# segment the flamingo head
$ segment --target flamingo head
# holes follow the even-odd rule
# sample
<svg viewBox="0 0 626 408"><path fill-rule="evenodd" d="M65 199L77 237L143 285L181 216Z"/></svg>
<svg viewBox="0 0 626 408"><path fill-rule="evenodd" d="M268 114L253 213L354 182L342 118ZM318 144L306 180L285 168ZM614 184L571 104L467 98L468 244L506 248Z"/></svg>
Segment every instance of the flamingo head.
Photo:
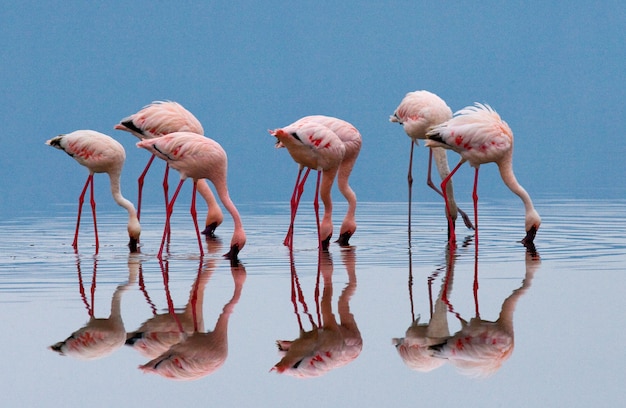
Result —
<svg viewBox="0 0 626 408"><path fill-rule="evenodd" d="M343 224L342 224L339 237L336 242L342 247L349 247L349 240L356 230L357 226L355 220L344 220Z"/></svg>
<svg viewBox="0 0 626 408"><path fill-rule="evenodd" d="M131 253L135 253L138 252L138 244L141 231L141 228L138 220L136 218L130 220L127 227L129 236L129 243L128 245Z"/></svg>
<svg viewBox="0 0 626 408"><path fill-rule="evenodd" d="M526 246L533 245L536 234L539 228L541 223L541 219L537 211L533 209L533 210L528 212L526 216L525 222L526 230L526 236L522 239L521 243Z"/></svg>
<svg viewBox="0 0 626 408"><path fill-rule="evenodd" d="M230 251L223 255L230 260L232 266L237 266L239 263L238 255L245 245L246 241L246 237L245 233L242 229L238 231L235 231L231 240Z"/></svg>
<svg viewBox="0 0 626 408"><path fill-rule="evenodd" d="M271 134L271 135L276 137L276 141L275 148L284 148L285 146L283 142L283 140L289 137L288 133L281 129L271 130L271 129L267 131Z"/></svg>

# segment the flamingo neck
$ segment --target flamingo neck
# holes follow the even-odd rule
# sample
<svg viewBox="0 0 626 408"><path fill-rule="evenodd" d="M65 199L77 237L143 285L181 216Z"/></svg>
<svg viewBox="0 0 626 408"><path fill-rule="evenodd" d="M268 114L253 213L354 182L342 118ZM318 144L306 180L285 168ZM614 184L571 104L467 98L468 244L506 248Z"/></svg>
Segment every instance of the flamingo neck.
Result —
<svg viewBox="0 0 626 408"><path fill-rule="evenodd" d="M120 184L120 172L109 172L111 193L117 204L127 210L129 218L128 221L128 232L130 237L138 240L141 230L136 210L132 202L131 202L122 196Z"/></svg>
<svg viewBox="0 0 626 408"><path fill-rule="evenodd" d="M524 188L518 182L514 174L512 166L512 158L510 157L498 163L499 170L503 181L512 192L519 196L523 203L525 208L526 218L526 230L528 231L531 226L539 227L540 220L538 214L534 208L532 200L530 196Z"/></svg>
<svg viewBox="0 0 626 408"><path fill-rule="evenodd" d="M344 160L341 164L338 172L337 181L339 190L345 198L348 203L348 209L345 216L340 230L340 234L348 233L353 234L356 229L355 212L356 214L357 199L356 195L349 184L349 176L352 170L354 164L354 160L347 162Z"/></svg>
<svg viewBox="0 0 626 408"><path fill-rule="evenodd" d="M320 189L320 198L324 206L324 213L320 228L320 239L325 240L332 236L333 229L332 220L332 206L331 189L338 169L331 169L333 168L323 171Z"/></svg>
<svg viewBox="0 0 626 408"><path fill-rule="evenodd" d="M218 195L223 205L233 218L234 228L233 236L231 240L231 247L237 244L240 251L244 246L246 241L246 237L240 215L236 207L230 198L225 179L219 179L217 180L212 180Z"/></svg>

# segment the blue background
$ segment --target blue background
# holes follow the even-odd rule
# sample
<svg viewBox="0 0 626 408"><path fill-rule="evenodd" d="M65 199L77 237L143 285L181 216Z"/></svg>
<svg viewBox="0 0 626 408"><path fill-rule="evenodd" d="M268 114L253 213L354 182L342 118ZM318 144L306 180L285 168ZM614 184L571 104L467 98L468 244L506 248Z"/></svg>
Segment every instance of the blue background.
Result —
<svg viewBox="0 0 626 408"><path fill-rule="evenodd" d="M514 167L518 178L534 198L623 198L626 115L624 104L626 77L626 8L621 1L581 2L466 3L399 1L327 2L237 1L219 2L111 1L99 4L77 1L23 2L0 5L0 80L3 153L0 158L5 180L0 186L0 211L6 214L27 210L55 210L55 204L75 203L87 173L69 158L43 144L50 137L85 127L107 133L122 142L128 152L122 187L127 198L136 201L136 180L149 156L135 147L136 139L129 134L112 130L115 123L154 100L176 100L186 107L202 121L206 135L220 142L229 154L229 185L234 202L288 201L297 168L285 150L276 150L267 129L283 126L307 114L325 114L351 121L361 132L365 142L351 181L360 201L406 201L406 175L410 140L399 125L387 122L406 92L424 88L440 95L454 111L478 101L491 104L510 125L515 135ZM511 194L501 182L494 164L481 167L481 199L511 198ZM437 199L424 185L427 149L419 147L414 172L418 185L415 200ZM469 201L473 173L466 167L456 179L458 201ZM149 174L152 202L160 200L161 171ZM105 198L108 181L102 176L96 181L98 193ZM108 198L98 205L115 205ZM452 165L458 156L448 153Z"/></svg>

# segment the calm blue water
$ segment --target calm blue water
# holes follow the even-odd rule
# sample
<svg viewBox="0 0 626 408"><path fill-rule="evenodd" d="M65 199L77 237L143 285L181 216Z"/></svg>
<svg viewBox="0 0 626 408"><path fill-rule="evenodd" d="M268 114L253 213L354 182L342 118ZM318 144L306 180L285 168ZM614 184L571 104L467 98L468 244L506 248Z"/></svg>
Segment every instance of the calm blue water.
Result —
<svg viewBox="0 0 626 408"><path fill-rule="evenodd" d="M524 236L522 204L515 200L480 203L480 247L476 258L473 233L458 225L459 247L452 253L446 250L446 226L440 203L416 203L413 210L413 243L408 251L405 203L360 203L357 215L359 227L349 250L333 245L327 255L318 257L313 214L304 202L296 222L293 255L281 244L288 225L288 207L284 202L240 206L249 242L240 255L242 266L233 268L220 255L227 251L233 226L228 217L217 233L222 240L204 244L208 255L201 261L186 205L177 205L168 261L160 264L156 258L162 232L162 209L154 205L143 212L142 254L128 255L124 211L112 208L99 214L100 252L94 257L89 212L85 216L77 255L72 248L75 203L54 211L57 215L36 214L0 221L0 290L4 368L0 385L6 406L136 406L140 405L215 406L413 406L425 403L436 406L618 406L626 402L624 362L626 353L619 343L625 333L623 323L626 252L626 202L546 200L535 203L544 220L536 240L537 254L528 253L518 241ZM77 347L64 349L65 357L48 348L75 333ZM336 233L346 207L335 205ZM179 382L163 376L167 374L195 380ZM135 346L123 345L126 337L136 337ZM283 356L276 343L291 349Z"/></svg>

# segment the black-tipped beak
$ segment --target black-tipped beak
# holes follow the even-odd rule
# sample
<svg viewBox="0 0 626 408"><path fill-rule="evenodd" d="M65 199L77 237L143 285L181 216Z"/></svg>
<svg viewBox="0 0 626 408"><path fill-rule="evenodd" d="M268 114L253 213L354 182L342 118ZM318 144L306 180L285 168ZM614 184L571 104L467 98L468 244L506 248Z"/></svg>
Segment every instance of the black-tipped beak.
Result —
<svg viewBox="0 0 626 408"><path fill-rule="evenodd" d="M534 245L534 240L537 232L537 228L533 225L527 232L525 238L521 240L521 242L524 246L529 247L529 245Z"/></svg>
<svg viewBox="0 0 626 408"><path fill-rule="evenodd" d="M231 264L231 266L237 266L239 263L238 254L240 251L239 245L236 244L231 247L229 251L225 254L223 256L229 259Z"/></svg>
<svg viewBox="0 0 626 408"><path fill-rule="evenodd" d="M349 240L353 234L352 232L345 232L341 234L340 235L336 242L342 247L348 247L349 245Z"/></svg>
<svg viewBox="0 0 626 408"><path fill-rule="evenodd" d="M130 240L128 246L130 250L131 253L135 253L139 252L138 249L138 240L134 238L130 238Z"/></svg>
<svg viewBox="0 0 626 408"><path fill-rule="evenodd" d="M321 248L324 251L328 251L329 246L331 237L330 234L328 237L320 242Z"/></svg>
<svg viewBox="0 0 626 408"><path fill-rule="evenodd" d="M207 239L211 238L215 238L215 231L218 226L217 222L210 223L212 224L207 225L204 231L202 231L202 234L206 236Z"/></svg>

